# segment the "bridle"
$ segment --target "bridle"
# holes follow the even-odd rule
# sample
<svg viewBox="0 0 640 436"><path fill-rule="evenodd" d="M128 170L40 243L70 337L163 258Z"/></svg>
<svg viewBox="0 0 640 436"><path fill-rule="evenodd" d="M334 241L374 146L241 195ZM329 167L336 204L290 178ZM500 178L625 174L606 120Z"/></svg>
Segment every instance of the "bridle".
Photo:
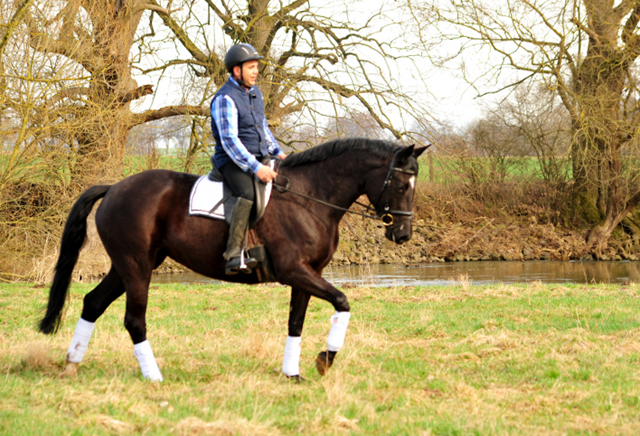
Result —
<svg viewBox="0 0 640 436"><path fill-rule="evenodd" d="M398 153L403 150L398 150L394 155L390 165L384 182L382 186L381 191L375 203L378 204L386 191L386 196L384 205L381 211L376 210L377 216L387 227L394 225L394 215L406 216L413 220L414 212L412 211L408 211L394 210L390 209L391 199L391 178L393 171L401 172L407 174L416 175L415 171L405 169L394 166ZM367 209L374 206L370 204Z"/></svg>
<svg viewBox="0 0 640 436"><path fill-rule="evenodd" d="M398 150L395 154L389 166L386 177L376 201L378 204L386 192L385 204L379 210L371 204L366 205L356 201L355 203L364 207L368 212L371 208L377 215L372 215L358 212L332 204L316 198L294 191L290 189L290 181L286 176L277 175L287 180L285 186L276 184L275 180L272 182L274 187L281 193L285 191L302 197L315 202L349 213L376 220L381 220L386 227L393 226L395 221L394 215L404 216L412 219L414 215L413 211L394 210L390 208L391 200L391 193L390 188L392 175L394 171L415 175L415 171L405 169L394 166L398 153L403 150Z"/></svg>

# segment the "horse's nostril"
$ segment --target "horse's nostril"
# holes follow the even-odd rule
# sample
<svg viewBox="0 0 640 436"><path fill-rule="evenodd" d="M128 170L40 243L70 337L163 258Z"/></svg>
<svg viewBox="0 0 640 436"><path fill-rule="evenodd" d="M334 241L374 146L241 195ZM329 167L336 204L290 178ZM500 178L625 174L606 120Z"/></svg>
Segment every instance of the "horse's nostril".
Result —
<svg viewBox="0 0 640 436"><path fill-rule="evenodd" d="M407 235L403 235L405 236L397 237L395 238L395 242L398 244L402 244L408 241L411 238Z"/></svg>

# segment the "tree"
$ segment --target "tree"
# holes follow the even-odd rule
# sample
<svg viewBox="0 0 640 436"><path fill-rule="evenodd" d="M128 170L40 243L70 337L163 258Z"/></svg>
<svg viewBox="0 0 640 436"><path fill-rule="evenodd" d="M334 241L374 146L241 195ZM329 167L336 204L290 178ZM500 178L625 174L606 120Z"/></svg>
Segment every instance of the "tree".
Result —
<svg viewBox="0 0 640 436"><path fill-rule="evenodd" d="M353 1L316 3L306 0L277 1L273 0L213 1L182 0L172 2L170 7L182 10L180 14L155 10L151 26L157 28L159 19L172 34L171 39L149 34L146 46L154 45L150 42L154 37L181 46L180 59L156 59L156 64L143 72L169 74L177 68L187 66L192 81L205 80L208 98L226 79L223 61L224 52L231 44L240 42L249 43L265 56L259 85L264 95L269 122L274 127L281 127L279 138L295 148L296 132L291 132L293 141L289 141L284 126L325 125L327 117L343 118L353 111L365 111L379 126L398 138L410 133L404 123L413 116L426 114L425 105L415 102L415 88L425 89L418 69L413 62L421 53L407 44L403 37L401 20L393 17L398 6L386 5L374 12L367 6ZM413 74L412 85L406 88L397 77L400 70ZM151 0L154 6L160 7L158 0ZM211 26L221 32L211 32Z"/></svg>
<svg viewBox="0 0 640 436"><path fill-rule="evenodd" d="M519 136L526 149L522 152L527 155L535 155L539 164L541 176L544 180L555 184L564 182L568 180L570 169L566 163L571 140L570 133L570 120L556 93L544 87L536 86L532 89L521 87L514 94L512 98L500 105L492 113L513 130L513 136Z"/></svg>
<svg viewBox="0 0 640 436"><path fill-rule="evenodd" d="M29 46L37 55L32 59L37 65L38 74L30 79L35 85L41 87L55 79L55 85L43 93L41 103L32 108L34 122L41 124L51 137L59 136L77 152L77 168L86 163L99 163L90 168L104 168L104 162L115 157L115 167L120 167L128 132L136 125L170 116L188 114L207 114L207 108L190 105L172 105L139 113L131 112L130 104L153 92L152 85L138 86L132 75L131 55L136 43L136 33L143 15L151 10L164 12L163 8L143 0L74 0L49 2L34 0L25 15L26 31ZM59 123L65 125L62 129L52 127ZM31 63L28 68L35 69Z"/></svg>
<svg viewBox="0 0 640 436"><path fill-rule="evenodd" d="M386 135L374 118L369 113L359 112L355 112L346 117L341 117L329 119L323 135L324 140L329 140L344 137L365 137L375 139L384 139Z"/></svg>
<svg viewBox="0 0 640 436"><path fill-rule="evenodd" d="M464 41L459 48L463 54L469 49L493 62L481 78L502 79L501 90L510 89L531 81L536 81L555 91L560 98L570 118L572 172L577 197L583 200L578 206L593 206L600 217L587 236L587 242L597 255L605 245L613 230L640 202L640 188L638 181L637 149L640 115L637 104L638 90L634 71L640 51L640 4L634 0L588 0L559 2L546 0L519 0L487 3L465 0L450 0L418 4L408 0L408 8L424 19L424 26L437 22L442 30L441 35L448 41ZM473 73L467 68L465 74Z"/></svg>

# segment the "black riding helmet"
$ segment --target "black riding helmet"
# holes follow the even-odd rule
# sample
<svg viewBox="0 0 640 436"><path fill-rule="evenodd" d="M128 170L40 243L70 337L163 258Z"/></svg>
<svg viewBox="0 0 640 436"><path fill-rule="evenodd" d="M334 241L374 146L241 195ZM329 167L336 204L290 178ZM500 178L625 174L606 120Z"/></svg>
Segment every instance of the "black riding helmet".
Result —
<svg viewBox="0 0 640 436"><path fill-rule="evenodd" d="M232 72L234 66L240 65L248 61L255 60L259 60L265 58L260 55L254 47L249 44L244 43L240 43L231 47L226 54L224 60L225 66L228 72Z"/></svg>

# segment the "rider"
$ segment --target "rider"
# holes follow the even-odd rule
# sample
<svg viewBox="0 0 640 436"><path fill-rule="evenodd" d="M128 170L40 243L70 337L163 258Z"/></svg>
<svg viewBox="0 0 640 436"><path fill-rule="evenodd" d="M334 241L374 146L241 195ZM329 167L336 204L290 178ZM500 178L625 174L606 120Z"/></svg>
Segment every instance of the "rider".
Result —
<svg viewBox="0 0 640 436"><path fill-rule="evenodd" d="M278 145L275 138L269 129L265 115L263 97L256 83L259 72L259 60L263 58L250 44L240 43L231 47L225 56L224 63L230 75L229 79L216 93L211 103L212 131L215 141L215 151L211 159L213 164L222 174L227 185L233 193L238 198L232 216L227 248L223 255L226 261L225 274L230 275L236 274L240 271L242 246L249 223L249 217L255 197L254 184L254 173L263 183L270 183L278 174L268 166L261 164L262 158L273 155L283 160L286 156ZM248 273L257 263L255 259L245 259L246 268L241 270Z"/></svg>

